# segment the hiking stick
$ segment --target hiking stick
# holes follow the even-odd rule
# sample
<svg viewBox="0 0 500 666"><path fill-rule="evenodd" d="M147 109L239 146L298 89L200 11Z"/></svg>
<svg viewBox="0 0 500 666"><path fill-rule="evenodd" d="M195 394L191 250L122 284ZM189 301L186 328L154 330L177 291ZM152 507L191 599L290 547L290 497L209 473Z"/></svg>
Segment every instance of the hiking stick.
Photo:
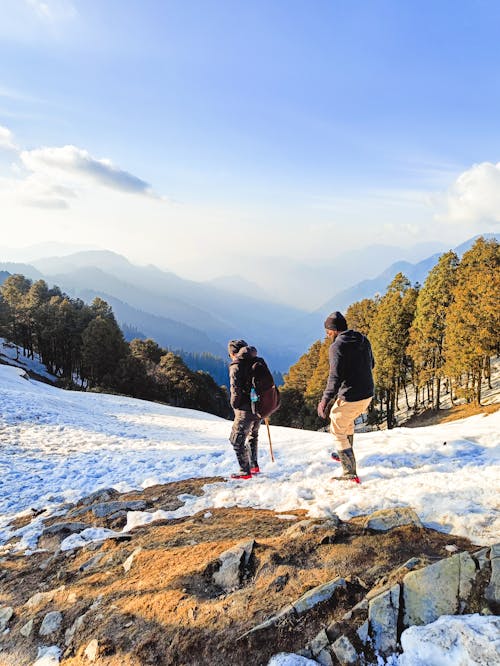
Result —
<svg viewBox="0 0 500 666"><path fill-rule="evenodd" d="M269 425L269 419L267 418L264 419L267 429L267 431L269 440L270 450L272 462L275 462L275 459L273 453L271 437Z"/></svg>

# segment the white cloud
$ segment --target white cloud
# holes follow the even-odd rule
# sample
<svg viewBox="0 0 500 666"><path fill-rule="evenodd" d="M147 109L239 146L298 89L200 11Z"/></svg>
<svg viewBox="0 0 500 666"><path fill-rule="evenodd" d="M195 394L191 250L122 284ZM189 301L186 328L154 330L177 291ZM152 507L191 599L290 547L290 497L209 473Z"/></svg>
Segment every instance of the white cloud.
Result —
<svg viewBox="0 0 500 666"><path fill-rule="evenodd" d="M436 217L441 220L449 222L470 223L500 222L500 163L482 162L461 173L443 198L437 202L443 210Z"/></svg>
<svg viewBox="0 0 500 666"><path fill-rule="evenodd" d="M17 151L18 149L14 141L13 133L7 128L3 126L0 126L0 149L6 150Z"/></svg>
<svg viewBox="0 0 500 666"><path fill-rule="evenodd" d="M95 184L123 192L150 196L154 196L150 184L128 172L120 169L107 159L97 159L91 156L89 152L71 145L60 147L46 147L20 153L20 160L27 170L42 177L52 180L55 184L64 186L67 182L76 182L82 184Z"/></svg>

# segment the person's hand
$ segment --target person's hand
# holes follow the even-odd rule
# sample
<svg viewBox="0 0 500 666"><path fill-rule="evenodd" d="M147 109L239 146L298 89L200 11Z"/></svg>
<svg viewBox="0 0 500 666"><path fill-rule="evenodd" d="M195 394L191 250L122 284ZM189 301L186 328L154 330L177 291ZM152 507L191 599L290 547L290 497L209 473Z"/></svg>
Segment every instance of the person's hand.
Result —
<svg viewBox="0 0 500 666"><path fill-rule="evenodd" d="M318 405L317 409L317 413L320 418L325 419L327 418L326 410L328 402L324 399L322 399Z"/></svg>

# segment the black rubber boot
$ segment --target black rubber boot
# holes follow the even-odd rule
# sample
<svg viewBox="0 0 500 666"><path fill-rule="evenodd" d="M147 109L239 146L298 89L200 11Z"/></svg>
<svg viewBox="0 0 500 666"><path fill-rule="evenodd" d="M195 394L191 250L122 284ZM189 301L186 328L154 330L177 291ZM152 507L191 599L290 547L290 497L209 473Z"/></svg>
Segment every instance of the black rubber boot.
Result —
<svg viewBox="0 0 500 666"><path fill-rule="evenodd" d="M250 453L250 465L252 473L258 473L259 469L258 462L258 438L254 436L249 438L248 442Z"/></svg>
<svg viewBox="0 0 500 666"><path fill-rule="evenodd" d="M339 477L333 477L332 481L333 480L348 480L360 483L359 477L357 475L356 466L356 462L352 447L344 450L339 451L339 455L340 461L342 465L343 471L343 475Z"/></svg>
<svg viewBox="0 0 500 666"><path fill-rule="evenodd" d="M237 458L237 460L240 466L240 470L239 474L233 475L232 474L232 478L243 478L251 476L250 471L250 464L248 452L246 445L246 438L244 434L238 434L233 442L231 442Z"/></svg>

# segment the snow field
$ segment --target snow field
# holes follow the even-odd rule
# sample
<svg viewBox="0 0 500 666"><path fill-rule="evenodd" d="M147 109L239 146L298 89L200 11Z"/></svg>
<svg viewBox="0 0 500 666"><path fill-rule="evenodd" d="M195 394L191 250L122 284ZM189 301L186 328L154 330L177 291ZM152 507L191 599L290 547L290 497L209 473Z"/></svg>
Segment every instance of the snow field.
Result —
<svg viewBox="0 0 500 666"><path fill-rule="evenodd" d="M212 415L124 397L67 391L23 378L21 369L0 365L0 544L15 534L7 524L22 511L47 509L45 514L15 533L23 537L20 546L33 548L48 512L54 515L63 503L73 502L99 488L113 486L121 492L187 478L205 476L228 476L237 466L228 438L231 423ZM296 508L306 508L311 516L326 516L336 513L343 519L394 506L413 506L426 526L468 537L477 544L490 544L500 539L500 411L485 417L481 415L439 426L361 434L355 436L355 448L362 485L329 481L341 468L330 461L331 435L271 426L276 463L271 463L266 428L260 430L260 464L263 474L250 480L208 484L202 497L187 496L185 505L176 511L163 512L155 517L178 517L214 507L241 506L270 509L283 513ZM127 529L152 520L152 513L129 512Z"/></svg>

